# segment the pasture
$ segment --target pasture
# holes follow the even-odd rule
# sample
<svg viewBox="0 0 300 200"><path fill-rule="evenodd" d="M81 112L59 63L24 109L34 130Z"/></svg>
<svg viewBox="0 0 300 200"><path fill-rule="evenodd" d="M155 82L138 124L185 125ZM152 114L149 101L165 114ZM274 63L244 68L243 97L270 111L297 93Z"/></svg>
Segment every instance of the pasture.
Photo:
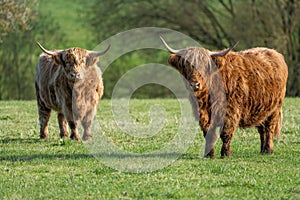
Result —
<svg viewBox="0 0 300 200"><path fill-rule="evenodd" d="M235 134L232 144L233 155L228 158L220 158L220 139L216 145L216 156L212 159L203 159L202 155L204 140L199 129L195 139L186 152L182 155L172 164L156 171L144 173L127 173L121 172L107 166L91 155L83 143L59 138L59 130L56 118L56 113L52 113L49 129L49 140L39 140L39 131L36 101L0 101L0 194L0 199L132 199L165 199L170 198L179 199L183 198L214 199L300 199L300 98L286 98L283 110L284 118L281 137L274 140L274 155L261 155L259 135L255 129L238 130ZM145 124L149 123L148 113L151 106L158 105L163 106L166 113L166 123L163 131L151 137L137 138L124 133L120 130L114 121L109 100L101 100L97 116L103 131L112 143L127 151L144 153L163 148L175 135L178 129L176 124L180 115L180 108L176 99L163 99L141 100L134 99L130 101L130 117L137 122Z"/></svg>

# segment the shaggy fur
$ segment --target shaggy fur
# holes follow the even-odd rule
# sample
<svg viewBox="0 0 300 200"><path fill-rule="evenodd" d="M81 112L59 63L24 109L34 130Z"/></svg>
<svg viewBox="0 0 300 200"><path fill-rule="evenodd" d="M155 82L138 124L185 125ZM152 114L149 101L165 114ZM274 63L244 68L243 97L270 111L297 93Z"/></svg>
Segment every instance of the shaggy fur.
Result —
<svg viewBox="0 0 300 200"><path fill-rule="evenodd" d="M262 153L273 153L273 136L280 136L282 117L282 107L286 90L286 85L288 74L288 69L283 56L274 50L265 48L255 48L239 52L230 52L223 56L210 56L210 50L195 47L182 50L181 55L171 54L168 62L182 74L192 87L193 92L193 96L197 98L198 105L199 121L200 126L203 131L206 141L205 156L210 157L214 157L214 144L217 138L216 128L220 126L220 136L223 143L221 151L221 156L227 156L231 155L230 143L237 127L245 128L252 127L256 127L260 135Z"/></svg>
<svg viewBox="0 0 300 200"><path fill-rule="evenodd" d="M90 56L89 51L79 48L70 48L70 49L58 51L52 51L58 53L57 56L48 55L43 53L40 57L36 70L36 76L35 85L38 109L40 128L40 138L48 138L48 123L51 110L57 111L57 115L60 131L60 138L69 137L68 129L67 125L69 125L71 132L70 138L77 140L81 140L77 130L80 120L84 129L83 140L87 140L91 138L91 122L96 113L97 106L102 96L104 87L102 81L100 69L97 66L98 57Z"/></svg>

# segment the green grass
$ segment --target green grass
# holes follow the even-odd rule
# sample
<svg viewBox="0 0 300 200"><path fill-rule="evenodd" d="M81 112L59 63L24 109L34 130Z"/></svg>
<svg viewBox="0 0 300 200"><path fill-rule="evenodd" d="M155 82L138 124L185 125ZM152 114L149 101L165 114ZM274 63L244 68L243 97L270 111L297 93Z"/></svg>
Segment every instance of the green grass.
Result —
<svg viewBox="0 0 300 200"><path fill-rule="evenodd" d="M204 199L300 199L300 193L300 109L300 98L287 98L284 107L284 118L281 138L275 139L275 153L271 155L263 155L259 153L260 145L259 136L254 129L238 130L232 142L233 156L225 159L220 158L219 153L221 144L220 139L216 145L218 153L214 159L205 159L201 157L204 142L200 130L186 153L182 155L172 164L156 171L144 173L126 173L107 166L91 155L88 149L82 142L77 142L66 139L60 141L55 112L51 118L49 130L51 137L47 140L39 140L39 132L37 110L35 101L0 101L0 199L120 199L142 198L151 199L181 198ZM146 153L160 149L174 137L178 130L177 123L180 116L180 108L177 101L169 99L157 99L153 100L131 100L131 120L147 125L149 121L148 113L151 106L159 104L164 107L166 116L165 127L156 135L144 138L134 137L122 132L117 126L112 115L109 100L102 100L97 116L103 132L109 141L125 151L140 153Z"/></svg>

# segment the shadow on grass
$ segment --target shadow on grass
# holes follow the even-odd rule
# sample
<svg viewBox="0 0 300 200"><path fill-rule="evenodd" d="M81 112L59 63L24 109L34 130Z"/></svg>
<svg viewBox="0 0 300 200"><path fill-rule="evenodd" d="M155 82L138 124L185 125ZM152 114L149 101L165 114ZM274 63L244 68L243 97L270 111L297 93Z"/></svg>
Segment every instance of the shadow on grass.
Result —
<svg viewBox="0 0 300 200"><path fill-rule="evenodd" d="M28 155L20 153L19 155L15 155L18 153L10 154L2 155L5 153L0 151L0 161L6 161L15 162L22 161L43 160L58 160L75 159L73 160L80 159L88 159L93 158L93 155L81 153L83 154L81 154L73 153L75 154L61 153L56 153L54 152L53 154L49 153L41 153L35 154L37 153L30 154ZM13 146L22 144L24 146L25 144L27 150L30 149L30 144L41 144L41 145L45 144L53 146L64 146L64 144L58 144L57 140L46 139L48 140L37 138L5 138L0 140L0 144L8 144ZM66 148L71 145L72 145L72 141L70 139L69 143L71 143L66 145L65 144ZM21 153L22 149L20 149Z"/></svg>
<svg viewBox="0 0 300 200"><path fill-rule="evenodd" d="M94 157L92 155L84 154L32 154L30 155L0 155L0 161L5 161L16 162L23 161L42 160L62 160L75 159L73 160L80 159L90 159Z"/></svg>
<svg viewBox="0 0 300 200"><path fill-rule="evenodd" d="M190 160L199 159L199 155L197 154L186 154L180 155L176 153L157 153L146 154L148 153L142 154L133 154L127 155L129 154L109 153L105 153L93 155L91 154L48 154L40 153L42 154L20 155L0 155L0 161L4 161L17 162L22 161L43 160L71 160L84 159L105 158L124 159L133 158L131 159L138 158L142 158L140 159L147 158L151 158L170 159L181 159Z"/></svg>
<svg viewBox="0 0 300 200"><path fill-rule="evenodd" d="M54 153L53 154L49 153L32 154L28 155L23 154L19 155L10 155L12 154L2 155L0 153L0 161L4 161L17 162L21 161L44 160L72 160L83 159L106 158L123 159L148 158L173 159L179 159L190 160L199 159L201 156L198 154L184 153L185 154L175 152L167 153L159 153L161 152L153 153L114 153L106 152L97 154L85 153L80 154L76 153L72 154L66 153ZM0 140L0 144L31 144L44 143L53 146L53 147L58 146L65 146L60 144L55 140L47 140L36 138L5 138ZM67 146L72 146L72 140L66 140Z"/></svg>
<svg viewBox="0 0 300 200"><path fill-rule="evenodd" d="M16 143L24 143L31 144L36 143L41 141L41 139L35 138L23 138L25 139L17 138L4 138L6 139L1 139L0 142L0 144Z"/></svg>

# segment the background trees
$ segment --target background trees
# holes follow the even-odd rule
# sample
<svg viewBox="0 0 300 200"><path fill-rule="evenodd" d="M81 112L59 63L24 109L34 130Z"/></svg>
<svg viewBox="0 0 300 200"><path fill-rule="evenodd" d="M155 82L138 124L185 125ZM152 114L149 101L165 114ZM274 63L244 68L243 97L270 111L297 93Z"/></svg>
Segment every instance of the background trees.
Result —
<svg viewBox="0 0 300 200"><path fill-rule="evenodd" d="M233 32L234 37L240 39L244 43L247 48L254 46L264 46L273 48L284 54L287 63L289 67L289 76L287 88L287 94L290 96L300 96L300 44L300 24L298 23L300 20L300 2L296 0L266 0L264 1L258 0L251 1L245 1L239 8L239 12L236 12L232 26L234 31Z"/></svg>
<svg viewBox="0 0 300 200"><path fill-rule="evenodd" d="M30 29L29 21L33 16L32 9L29 7L34 5L36 3L33 3L29 4L28 2L20 0L2 0L0 3L0 42L2 41L2 37L8 34L9 33L15 32L20 29L22 30L26 30Z"/></svg>
<svg viewBox="0 0 300 200"><path fill-rule="evenodd" d="M58 32L59 27L57 23L53 22L53 18L49 14L47 15L43 14L32 8L32 9L26 7L25 1L10 1L4 1L4 3L14 3L15 7L11 7L11 9L18 9L10 12L15 13L24 11L26 14L30 9L30 15L27 19L21 27L10 24L11 29L7 30L0 45L0 100L8 100L12 99L19 100L23 99L26 100L35 98L34 91L35 68L40 52L35 43L35 38L48 43L58 40L63 43L64 39L62 33ZM13 15L7 20L10 23L17 23L18 19L10 19L15 17L18 18L19 14Z"/></svg>
<svg viewBox="0 0 300 200"><path fill-rule="evenodd" d="M56 33L58 25L52 22L52 18L51 17L36 13L40 17L38 18L44 20L35 20L31 21L31 29L20 32L12 33L6 36L1 46L0 57L0 100L3 99L7 100L12 99L22 100L21 99L27 100L35 98L34 90L35 68L37 63L38 57L41 52L37 47L35 43L35 38L38 38L42 41L47 41L47 43L51 43L55 40L59 39L62 43L64 40L61 34Z"/></svg>
<svg viewBox="0 0 300 200"><path fill-rule="evenodd" d="M300 96L300 40L300 1L294 0L194 0L187 1L177 0L144 0L140 1L132 0L117 0L113 1L105 0L91 0L87 3L81 0L65 1L54 0L50 1L42 0L38 2L29 3L24 0L3 0L0 4L0 38L2 42L0 46L0 99L34 99L34 93L33 85L35 67L40 51L33 41L38 38L48 48L67 48L73 46L79 46L84 48L91 49L102 41L119 32L134 28L152 26L174 29L188 35L205 47L211 49L223 49L239 39L240 42L236 50L240 50L258 46L264 46L273 48L284 54L289 67L289 75L287 91L288 96ZM112 64L104 73L105 97L110 97L112 89L119 78L128 70L140 64L148 63L155 58L155 62L166 63L167 54L161 51L147 50L130 53L122 57ZM170 96L169 92L164 88L151 86L140 89L134 97L157 97Z"/></svg>
<svg viewBox="0 0 300 200"><path fill-rule="evenodd" d="M130 0L125 1L117 0L112 3L103 0L101 6L95 6L100 4L96 2L91 8L90 22L95 32L101 33L96 36L96 40L103 40L116 33L133 28L149 26L155 26L173 29L184 33L192 37L205 47L212 49L223 49L239 39L241 41L236 49L244 49L259 46L264 46L273 48L284 54L289 68L289 77L287 89L288 96L300 96L300 68L299 64L300 48L299 44L300 30L300 1L294 0L203 0L180 1L170 0L169 1L157 0L138 1Z"/></svg>

